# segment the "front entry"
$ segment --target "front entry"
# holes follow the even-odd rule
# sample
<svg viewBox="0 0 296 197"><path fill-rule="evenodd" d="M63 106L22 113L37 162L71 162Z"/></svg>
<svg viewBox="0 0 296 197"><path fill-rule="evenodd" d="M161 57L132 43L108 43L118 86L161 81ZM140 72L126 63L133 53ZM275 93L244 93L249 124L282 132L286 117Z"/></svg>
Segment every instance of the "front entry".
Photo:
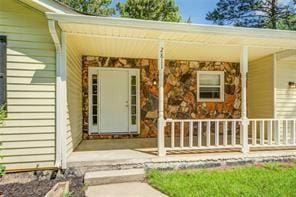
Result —
<svg viewBox="0 0 296 197"><path fill-rule="evenodd" d="M97 68L90 67L89 71L89 130L90 134L122 134L137 133L139 130L139 95L139 71L136 69L103 68Z"/></svg>

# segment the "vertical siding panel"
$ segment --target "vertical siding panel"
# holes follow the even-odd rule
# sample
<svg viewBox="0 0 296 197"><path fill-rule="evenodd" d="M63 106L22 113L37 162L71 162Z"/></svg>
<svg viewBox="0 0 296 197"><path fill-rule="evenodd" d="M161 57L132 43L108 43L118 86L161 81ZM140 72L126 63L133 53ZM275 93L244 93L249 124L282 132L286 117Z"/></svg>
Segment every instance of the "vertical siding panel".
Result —
<svg viewBox="0 0 296 197"><path fill-rule="evenodd" d="M269 56L249 63L248 80L247 98L248 106L248 118L273 118L273 107L274 103L273 98L273 56Z"/></svg>
<svg viewBox="0 0 296 197"><path fill-rule="evenodd" d="M67 154L69 155L77 146L81 142L82 138L82 70L81 65L82 58L81 56L74 47L72 47L71 43L68 43L67 50L68 54L67 55L67 95L68 99L67 100L68 104L67 121L68 126L67 135Z"/></svg>

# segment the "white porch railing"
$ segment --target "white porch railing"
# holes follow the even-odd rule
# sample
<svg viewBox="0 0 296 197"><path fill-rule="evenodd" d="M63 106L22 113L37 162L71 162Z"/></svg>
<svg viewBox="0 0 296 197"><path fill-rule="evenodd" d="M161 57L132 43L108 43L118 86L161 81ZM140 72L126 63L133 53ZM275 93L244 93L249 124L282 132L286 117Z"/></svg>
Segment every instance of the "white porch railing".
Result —
<svg viewBox="0 0 296 197"><path fill-rule="evenodd" d="M295 146L296 144L296 119L249 119L249 136L251 139L249 143L251 148L252 147L256 147L277 146Z"/></svg>
<svg viewBox="0 0 296 197"><path fill-rule="evenodd" d="M191 120L173 120L169 119L165 121L166 123L166 131L170 133L170 140L166 140L166 150L189 150L214 149L237 148L241 148L242 136L240 127L241 127L241 119L225 119L221 120L215 119Z"/></svg>
<svg viewBox="0 0 296 197"><path fill-rule="evenodd" d="M175 151L190 150L239 149L243 149L245 142L250 148L271 147L279 147L296 146L296 119L248 119L249 123L247 131L248 135L244 135L243 134L242 123L243 123L242 119L221 119L183 120L177 120L167 119L165 122L165 131L170 135L165 139L166 151L174 150ZM243 140L243 136L247 136L248 139Z"/></svg>

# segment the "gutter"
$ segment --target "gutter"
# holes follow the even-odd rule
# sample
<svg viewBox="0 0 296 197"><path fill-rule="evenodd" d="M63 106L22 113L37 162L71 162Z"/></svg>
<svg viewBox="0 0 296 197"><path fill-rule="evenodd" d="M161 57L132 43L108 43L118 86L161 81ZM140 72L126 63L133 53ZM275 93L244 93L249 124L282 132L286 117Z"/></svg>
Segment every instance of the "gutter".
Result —
<svg viewBox="0 0 296 197"><path fill-rule="evenodd" d="M63 64L62 59L63 59L62 46L61 42L59 38L58 33L56 29L56 22L53 20L48 20L48 23L49 31L53 40L56 50L56 145L55 154L56 152L55 159L55 167L62 168L66 168L66 159L65 148L63 151L63 146L65 139L65 132L66 134L64 127L65 122L63 122L64 118L63 117L63 109L65 108L63 105L62 83L62 68Z"/></svg>

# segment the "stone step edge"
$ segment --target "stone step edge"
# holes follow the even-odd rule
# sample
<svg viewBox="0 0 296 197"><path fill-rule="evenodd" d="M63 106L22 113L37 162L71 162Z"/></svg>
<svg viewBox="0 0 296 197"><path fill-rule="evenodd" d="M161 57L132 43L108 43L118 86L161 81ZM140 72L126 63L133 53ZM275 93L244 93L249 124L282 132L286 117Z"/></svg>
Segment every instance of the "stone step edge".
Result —
<svg viewBox="0 0 296 197"><path fill-rule="evenodd" d="M102 171L98 171L86 172L84 178L84 182L85 184L90 186L97 185L109 184L116 183L130 182L139 181L144 181L145 177L145 170L143 169L130 169L126 170L114 170Z"/></svg>

